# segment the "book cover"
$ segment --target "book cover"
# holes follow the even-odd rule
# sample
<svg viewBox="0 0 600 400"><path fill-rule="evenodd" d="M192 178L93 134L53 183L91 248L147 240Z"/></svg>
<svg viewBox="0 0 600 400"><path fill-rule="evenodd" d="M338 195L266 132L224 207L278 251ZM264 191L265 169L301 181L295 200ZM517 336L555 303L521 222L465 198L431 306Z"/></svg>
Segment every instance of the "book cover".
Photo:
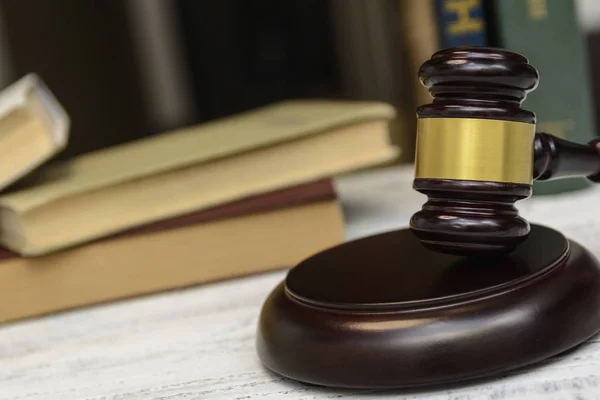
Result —
<svg viewBox="0 0 600 400"><path fill-rule="evenodd" d="M587 143L595 131L593 116L587 53L584 39L577 21L576 6L573 0L497 0L489 3L493 26L493 45L523 54L539 72L540 82L537 89L528 95L523 104L524 108L533 111L537 117L537 131L549 133L572 141ZM589 185L585 179L570 178L555 181L534 183L533 195L557 193L585 188Z"/></svg>
<svg viewBox="0 0 600 400"><path fill-rule="evenodd" d="M2 154L0 161L0 190L3 191L32 172L64 150L68 143L71 122L69 115L59 101L40 76L31 72L0 91L0 147Z"/></svg>
<svg viewBox="0 0 600 400"><path fill-rule="evenodd" d="M395 157L399 151L389 142L389 120L394 114L394 109L385 103L341 101L288 101L213 122L91 153L43 169L20 188L0 197L0 243L29 257L44 254L151 222L188 213L245 197L378 165Z"/></svg>
<svg viewBox="0 0 600 400"><path fill-rule="evenodd" d="M226 218L133 234L122 235L38 257L22 257L8 252L0 262L0 323L135 297L195 286L202 284L292 267L307 257L344 241L344 225L343 216L337 199L308 201L307 197L302 203Z"/></svg>
<svg viewBox="0 0 600 400"><path fill-rule="evenodd" d="M228 218L233 218L311 203L330 200L335 200L337 196L331 179L322 179L316 181L285 188L262 194L250 196L209 208L174 217L168 218L138 226L94 240L89 243L95 243L118 239L130 236L146 234L180 228L192 225L216 221ZM22 256L16 252L0 246L0 261L7 259Z"/></svg>
<svg viewBox="0 0 600 400"><path fill-rule="evenodd" d="M255 150L292 142L301 138L314 136L364 121L388 120L395 116L395 108L383 102L364 101L286 100L210 122L195 125L81 155L72 159L51 165L31 176L22 189L2 196L0 202L14 202L20 208L34 207L71 194L92 191L187 167L242 154Z"/></svg>
<svg viewBox="0 0 600 400"><path fill-rule="evenodd" d="M406 130L405 135L411 138L407 141L410 145L410 159L413 163L416 147L416 134L417 130L415 114L417 108L432 101L432 97L427 88L423 86L418 78L420 66L429 59L440 48L439 31L434 0L398 0L399 9L397 17L401 39L405 53L404 62L410 84L406 91L410 93L407 110L404 115L411 116L403 121Z"/></svg>

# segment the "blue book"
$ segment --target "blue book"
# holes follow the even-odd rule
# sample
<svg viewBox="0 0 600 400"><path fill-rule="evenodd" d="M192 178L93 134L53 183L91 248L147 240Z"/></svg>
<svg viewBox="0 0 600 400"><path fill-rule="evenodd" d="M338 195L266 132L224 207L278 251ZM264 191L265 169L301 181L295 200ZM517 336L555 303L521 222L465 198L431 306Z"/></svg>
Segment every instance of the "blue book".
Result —
<svg viewBox="0 0 600 400"><path fill-rule="evenodd" d="M442 48L461 46L487 46L488 42L486 21L483 0L436 0L436 12L440 36L440 44Z"/></svg>

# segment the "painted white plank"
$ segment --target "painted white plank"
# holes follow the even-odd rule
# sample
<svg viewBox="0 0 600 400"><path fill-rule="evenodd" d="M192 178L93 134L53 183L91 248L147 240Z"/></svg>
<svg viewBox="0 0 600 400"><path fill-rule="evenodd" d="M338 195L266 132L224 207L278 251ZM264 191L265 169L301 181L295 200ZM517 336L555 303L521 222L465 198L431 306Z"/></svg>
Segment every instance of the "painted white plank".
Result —
<svg viewBox="0 0 600 400"><path fill-rule="evenodd" d="M89 399L327 399L331 398L469 400L488 399L600 399L600 340L596 338L570 352L524 370L501 377L458 385L418 390L371 391L328 389L294 382L267 371L260 363L255 351L255 331L260 308L267 295L285 276L285 270L274 273L227 281L175 292L161 294L0 326L0 399ZM410 178L410 171L391 169L372 175L363 175L340 181L338 187L343 195L350 236L359 237L374 231L389 229L402 224L404 216L413 212L423 199L399 188ZM530 215L545 218L550 214L560 214L554 219L584 241L593 242L600 230L600 216L592 212L594 196L591 191L571 196L582 211L576 211L578 218L570 218L567 212L568 202L554 202L560 209L550 210L551 198L528 203L524 207ZM580 221L587 207L586 231L574 227L574 221ZM382 216L382 209L391 217L387 221Z"/></svg>

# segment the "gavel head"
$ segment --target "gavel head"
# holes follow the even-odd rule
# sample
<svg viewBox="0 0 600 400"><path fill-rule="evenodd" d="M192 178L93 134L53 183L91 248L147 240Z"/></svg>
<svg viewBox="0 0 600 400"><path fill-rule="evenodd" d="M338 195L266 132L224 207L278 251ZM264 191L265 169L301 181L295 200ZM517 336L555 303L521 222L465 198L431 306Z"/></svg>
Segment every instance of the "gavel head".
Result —
<svg viewBox="0 0 600 400"><path fill-rule="evenodd" d="M420 211L413 215L410 222L410 229L427 247L437 251L465 255L509 253L528 236L530 228L528 222L519 215L514 203L530 196L532 192L535 125L535 114L520 107L528 93L538 86L538 74L525 57L502 49L478 47L448 49L437 52L420 67L419 79L433 97L432 103L419 107L417 111L418 120L414 188L429 198Z"/></svg>

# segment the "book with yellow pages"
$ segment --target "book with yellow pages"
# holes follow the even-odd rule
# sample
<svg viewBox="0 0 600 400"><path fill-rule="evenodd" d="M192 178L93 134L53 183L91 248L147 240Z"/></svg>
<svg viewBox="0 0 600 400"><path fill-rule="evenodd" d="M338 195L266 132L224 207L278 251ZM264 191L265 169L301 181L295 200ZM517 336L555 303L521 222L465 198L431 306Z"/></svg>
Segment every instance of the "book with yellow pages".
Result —
<svg viewBox="0 0 600 400"><path fill-rule="evenodd" d="M78 246L37 257L23 257L0 247L0 322L15 320L127 298L134 297L293 266L308 256L340 243L344 240L344 220L331 180L322 180L245 198L196 212L144 225Z"/></svg>
<svg viewBox="0 0 600 400"><path fill-rule="evenodd" d="M38 75L29 73L0 92L0 151L2 155L0 159L0 191L29 173L63 150L67 143L70 126L70 120L68 115L57 99Z"/></svg>
<svg viewBox="0 0 600 400"><path fill-rule="evenodd" d="M38 256L116 233L140 225L210 207L238 199L341 174L390 161L398 156L398 149L390 144L388 124L396 112L390 105L378 102L297 100L278 103L245 113L86 154L40 171L22 189L0 196L0 241L2 245L23 255Z"/></svg>

